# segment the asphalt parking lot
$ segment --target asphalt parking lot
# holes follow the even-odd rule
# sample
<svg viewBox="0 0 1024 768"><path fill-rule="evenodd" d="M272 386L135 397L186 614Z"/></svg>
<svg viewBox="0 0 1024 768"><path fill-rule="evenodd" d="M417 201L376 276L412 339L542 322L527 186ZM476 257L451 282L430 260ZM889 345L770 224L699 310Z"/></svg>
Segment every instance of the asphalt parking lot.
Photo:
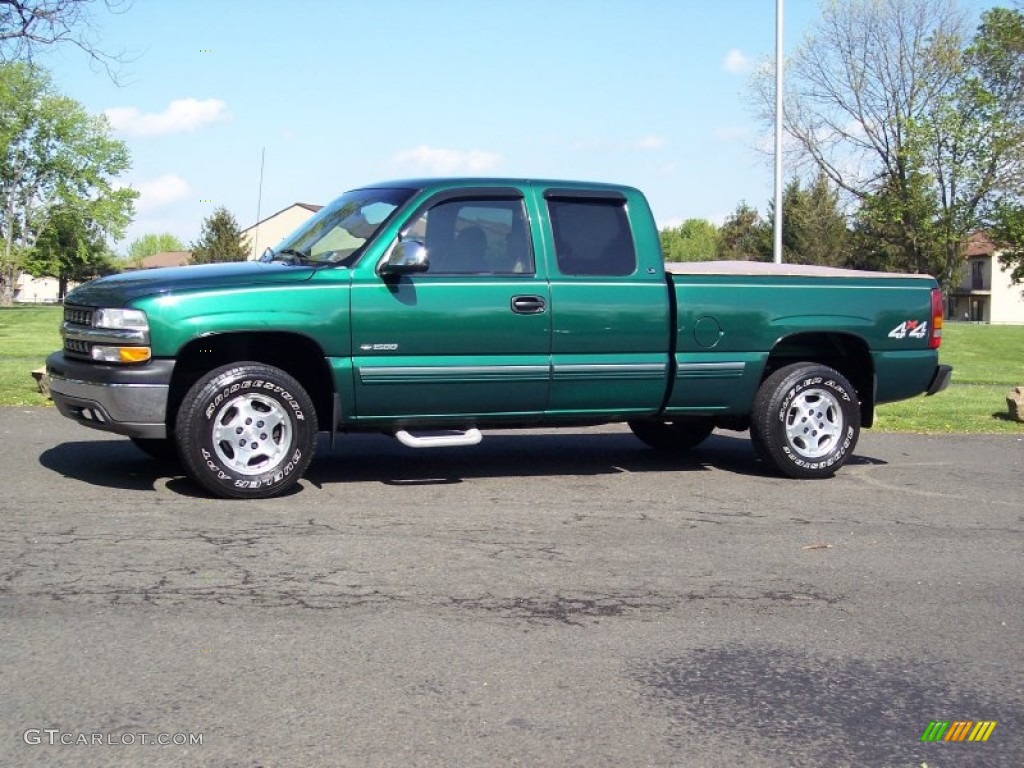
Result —
<svg viewBox="0 0 1024 768"><path fill-rule="evenodd" d="M127 440L75 426L51 409L0 410L0 678L3 695L0 765L9 766L681 766L1024 766L1024 546L1024 436L921 436L864 434L852 463L830 481L800 482L765 475L743 434L718 433L685 460L659 457L619 427L485 436L479 447L412 452L381 436L348 437L322 449L298 491L283 498L252 502L209 500L174 468L143 457ZM921 742L923 731L934 721L997 721L988 742Z"/></svg>

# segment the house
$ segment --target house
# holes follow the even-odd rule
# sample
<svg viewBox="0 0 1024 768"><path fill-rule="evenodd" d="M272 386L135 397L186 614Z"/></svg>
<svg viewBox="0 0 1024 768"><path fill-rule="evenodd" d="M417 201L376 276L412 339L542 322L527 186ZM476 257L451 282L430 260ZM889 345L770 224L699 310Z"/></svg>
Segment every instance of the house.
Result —
<svg viewBox="0 0 1024 768"><path fill-rule="evenodd" d="M249 251L248 260L252 261L258 259L267 247L273 247L322 208L319 204L295 203L263 219L252 226L242 231L242 241L247 247Z"/></svg>
<svg viewBox="0 0 1024 768"><path fill-rule="evenodd" d="M13 299L14 303L57 303L60 299L58 278L52 277L44 277L36 278L27 273L22 273L18 278L14 286ZM73 288L78 283L68 283L67 290Z"/></svg>
<svg viewBox="0 0 1024 768"><path fill-rule="evenodd" d="M961 282L949 295L949 315L950 319L997 324L1024 324L1024 285L1012 285L1009 272L999 263L997 246L984 234L978 233L969 238L965 254L967 269Z"/></svg>
<svg viewBox="0 0 1024 768"><path fill-rule="evenodd" d="M150 269L168 267L186 266L191 263L192 251L163 251L144 258L141 260L141 269Z"/></svg>

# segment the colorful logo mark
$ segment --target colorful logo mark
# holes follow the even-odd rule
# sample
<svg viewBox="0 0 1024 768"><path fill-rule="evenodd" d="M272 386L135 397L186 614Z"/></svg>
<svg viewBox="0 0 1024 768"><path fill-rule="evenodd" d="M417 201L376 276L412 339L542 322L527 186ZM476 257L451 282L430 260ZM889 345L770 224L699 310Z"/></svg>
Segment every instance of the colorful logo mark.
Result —
<svg viewBox="0 0 1024 768"><path fill-rule="evenodd" d="M934 742L941 741L960 742L964 741L979 742L987 741L997 725L997 721L931 721L920 738L921 742Z"/></svg>

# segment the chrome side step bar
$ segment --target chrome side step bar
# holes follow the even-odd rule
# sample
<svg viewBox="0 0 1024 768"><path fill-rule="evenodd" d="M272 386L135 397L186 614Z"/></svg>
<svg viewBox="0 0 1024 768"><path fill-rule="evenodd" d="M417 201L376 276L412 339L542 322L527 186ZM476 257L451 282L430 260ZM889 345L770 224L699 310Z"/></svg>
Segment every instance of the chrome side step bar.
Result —
<svg viewBox="0 0 1024 768"><path fill-rule="evenodd" d="M398 430L393 434L405 446L416 449L475 445L481 442L482 435L479 429L474 428L464 431L454 431L423 436L415 436L404 430Z"/></svg>

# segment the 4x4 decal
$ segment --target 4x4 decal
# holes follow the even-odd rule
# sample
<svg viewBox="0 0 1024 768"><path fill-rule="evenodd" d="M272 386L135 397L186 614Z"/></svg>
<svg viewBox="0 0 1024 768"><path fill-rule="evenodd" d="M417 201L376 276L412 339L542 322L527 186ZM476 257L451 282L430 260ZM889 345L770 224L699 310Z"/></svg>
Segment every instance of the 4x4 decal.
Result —
<svg viewBox="0 0 1024 768"><path fill-rule="evenodd" d="M909 320L901 323L890 331L887 335L889 338L900 339L908 338L923 339L927 337L928 325L928 321Z"/></svg>

